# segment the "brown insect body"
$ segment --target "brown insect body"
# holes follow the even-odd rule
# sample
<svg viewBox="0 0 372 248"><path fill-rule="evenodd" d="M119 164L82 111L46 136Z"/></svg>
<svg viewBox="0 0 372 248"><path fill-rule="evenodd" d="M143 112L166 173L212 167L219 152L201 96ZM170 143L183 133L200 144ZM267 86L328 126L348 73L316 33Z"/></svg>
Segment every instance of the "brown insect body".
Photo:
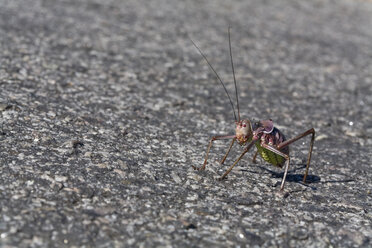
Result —
<svg viewBox="0 0 372 248"><path fill-rule="evenodd" d="M289 149L290 144L306 136L312 134L311 138L305 174L303 180L305 184L309 168L315 135L315 130L312 128L301 134L291 139L287 140L282 132L275 127L272 120L264 120L252 123L248 119L240 120L240 116L237 85L235 78L234 68L231 49L230 32L230 27L229 30L229 44L231 63L234 80L238 114L238 120L236 117L234 105L223 82L206 57L196 44L191 40L193 44L208 64L211 69L215 74L218 80L223 87L232 107L236 124L235 135L225 135L212 137L209 143L203 165L200 168L193 166L194 169L199 170L204 170L206 166L210 149L214 141L225 139L232 139L230 146L220 163L223 164L227 157L235 141L245 148L239 157L235 161L229 169L224 173L220 179L224 179L245 154L255 145L257 149L253 159L254 161L258 153L266 161L281 168L282 168L285 163L285 169L280 189L283 190L290 162Z"/></svg>
<svg viewBox="0 0 372 248"><path fill-rule="evenodd" d="M278 129L274 126L272 120L266 120L252 123L248 120L242 120L236 124L236 138L239 144L243 146L252 141L253 137L256 140L255 145L257 149L259 155L266 161L273 165L277 166L281 168L286 160L283 157L263 147L262 145L267 145L271 146L275 148L280 144L286 140L284 134ZM289 155L289 148L288 146L280 150L283 154Z"/></svg>

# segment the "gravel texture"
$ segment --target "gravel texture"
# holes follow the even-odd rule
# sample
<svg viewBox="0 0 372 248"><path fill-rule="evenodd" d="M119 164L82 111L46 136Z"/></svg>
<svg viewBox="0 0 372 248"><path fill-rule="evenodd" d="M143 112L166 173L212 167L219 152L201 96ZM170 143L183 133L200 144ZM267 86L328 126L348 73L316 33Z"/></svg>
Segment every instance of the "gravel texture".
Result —
<svg viewBox="0 0 372 248"><path fill-rule="evenodd" d="M372 123L372 2L360 0L272 1L182 1L160 0L151 1L87 0L44 1L40 0L0 0L0 247L94 247L208 247L256 246L261 247L372 247L372 241ZM201 166L209 139L213 135L233 134L234 122L231 108L223 90L190 41L189 36L200 46L220 74L234 99L228 49L227 26L232 25L232 41L239 91L242 118L273 119L276 126L288 137L292 137L312 127L317 131L308 185L301 184L310 137L302 139L291 146L292 164L284 192L278 192L283 171L260 160L252 164L253 151L246 155L223 182L217 180L243 149L235 145L224 167L218 164L228 146L228 141L218 141L212 148L208 167L204 172L193 171L192 165Z"/></svg>

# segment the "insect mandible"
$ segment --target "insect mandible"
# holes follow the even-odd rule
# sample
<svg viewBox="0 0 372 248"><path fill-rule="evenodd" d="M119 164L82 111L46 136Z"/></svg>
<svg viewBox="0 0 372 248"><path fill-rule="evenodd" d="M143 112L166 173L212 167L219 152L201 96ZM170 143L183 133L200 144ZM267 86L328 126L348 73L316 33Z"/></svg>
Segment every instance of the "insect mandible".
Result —
<svg viewBox="0 0 372 248"><path fill-rule="evenodd" d="M218 74L199 47L195 43L191 38L191 41L195 47L208 64L210 68L214 73L217 79L221 84L229 100L232 107L235 120L235 134L231 135L215 136L211 138L206 153L203 165L199 167L192 166L196 170L205 170L210 150L214 141L219 140L228 139L232 140L228 149L225 155L220 162L222 164L224 163L235 141L239 143L241 146L245 146L244 150L231 166L220 178L220 180L224 179L247 152L251 149L253 145L256 146L257 150L253 158L254 162L258 153L266 162L281 168L285 165L284 169L284 173L281 184L280 190L283 190L290 164L289 145L306 136L311 135L311 139L303 182L306 183L306 179L308 174L312 152L315 136L315 130L312 128L297 136L291 139L287 140L284 135L279 129L275 127L271 119L252 122L247 119L241 119L240 115L237 85L235 75L231 45L230 30L229 26L228 31L230 58L235 89L238 115L238 120L236 116L234 105L228 92L223 82Z"/></svg>

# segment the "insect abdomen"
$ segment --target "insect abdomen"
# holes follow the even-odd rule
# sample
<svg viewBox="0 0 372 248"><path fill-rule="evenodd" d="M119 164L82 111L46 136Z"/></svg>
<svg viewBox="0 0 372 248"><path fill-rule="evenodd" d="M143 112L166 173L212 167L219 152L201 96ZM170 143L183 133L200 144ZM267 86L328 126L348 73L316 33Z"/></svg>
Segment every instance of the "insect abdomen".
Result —
<svg viewBox="0 0 372 248"><path fill-rule="evenodd" d="M280 167L284 164L285 160L283 157L271 151L264 148L263 148L259 142L257 142L256 145L258 152L263 159L267 162L276 166Z"/></svg>

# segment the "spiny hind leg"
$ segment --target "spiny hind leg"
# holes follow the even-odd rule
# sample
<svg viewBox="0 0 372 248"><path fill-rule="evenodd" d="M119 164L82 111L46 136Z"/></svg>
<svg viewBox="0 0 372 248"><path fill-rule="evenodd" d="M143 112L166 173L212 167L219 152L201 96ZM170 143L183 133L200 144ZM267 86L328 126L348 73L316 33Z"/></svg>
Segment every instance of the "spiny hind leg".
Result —
<svg viewBox="0 0 372 248"><path fill-rule="evenodd" d="M284 185L286 180L287 175L290 163L290 159L289 155L286 154L282 152L270 145L263 143L261 143L261 146L266 149L271 151L278 155L283 157L286 161L285 169L283 177L281 184L280 190L282 191L284 189Z"/></svg>
<svg viewBox="0 0 372 248"><path fill-rule="evenodd" d="M224 163L233 145L236 139L237 138L233 138L228 150L227 151L225 155L220 162L221 165Z"/></svg>
<svg viewBox="0 0 372 248"><path fill-rule="evenodd" d="M313 127L305 132L293 138L281 143L277 146L278 150L280 150L285 147L298 140L306 136L311 134L312 135L310 143L309 151L307 160L306 169L303 179L303 183L306 183L306 177L307 179L310 163L313 147L314 142L315 138L315 131Z"/></svg>
<svg viewBox="0 0 372 248"><path fill-rule="evenodd" d="M205 157L204 163L203 163L202 167L191 166L196 170L205 170L205 169L207 162L209 153L213 143L213 141L217 140L228 139L234 139L235 137L235 135L226 135L222 136L216 136L212 137L209 143Z"/></svg>

